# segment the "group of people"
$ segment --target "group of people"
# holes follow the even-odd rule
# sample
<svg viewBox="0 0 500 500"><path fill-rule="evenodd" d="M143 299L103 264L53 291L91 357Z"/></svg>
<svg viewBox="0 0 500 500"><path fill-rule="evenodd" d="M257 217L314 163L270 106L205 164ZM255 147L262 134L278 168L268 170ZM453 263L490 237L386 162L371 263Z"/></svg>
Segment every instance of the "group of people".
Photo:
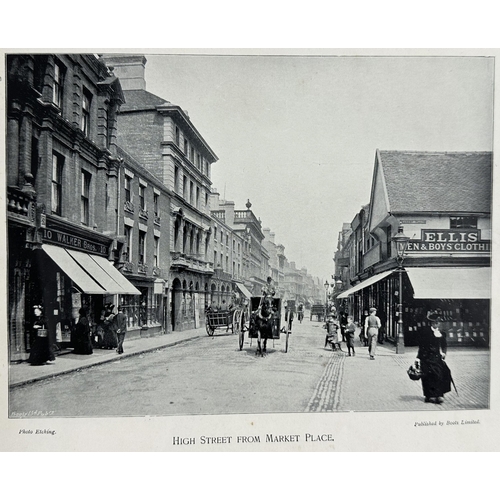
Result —
<svg viewBox="0 0 500 500"><path fill-rule="evenodd" d="M429 325L422 327L419 332L418 351L414 365L420 372L425 403L441 404L444 399L444 394L451 391L452 377L451 372L445 361L447 350L446 334L442 329L442 317L439 311L428 311L427 318ZM382 321L377 315L377 309L372 307L364 318L361 329L360 340L363 346L368 347L369 359L374 361L378 342L382 343L381 339ZM345 326L342 333L343 341L345 341L348 349L348 356L355 355L354 344L354 337L356 329L352 316L347 316ZM330 335L330 330L338 336L338 330L342 325L342 321L338 321L330 314L326 326Z"/></svg>
<svg viewBox="0 0 500 500"><path fill-rule="evenodd" d="M114 305L107 305L101 314L100 330L103 335L96 334L98 339L97 343L99 347L106 349L116 349L118 354L124 354L123 345L127 329L127 318L120 305L117 313L113 313ZM32 365L40 365L49 364L55 361L54 349L50 341L47 322L43 314L43 307L37 304L34 308L34 317L31 347L28 362ZM88 355L93 354L93 347L91 327L87 308L81 307L78 312L78 317L75 321L71 336L71 342L74 354Z"/></svg>

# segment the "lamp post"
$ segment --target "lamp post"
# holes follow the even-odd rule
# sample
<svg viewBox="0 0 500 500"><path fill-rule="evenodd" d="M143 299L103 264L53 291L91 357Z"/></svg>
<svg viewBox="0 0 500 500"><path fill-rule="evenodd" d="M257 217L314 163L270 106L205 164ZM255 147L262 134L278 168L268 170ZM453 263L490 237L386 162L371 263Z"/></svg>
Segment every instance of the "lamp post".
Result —
<svg viewBox="0 0 500 500"><path fill-rule="evenodd" d="M403 310L402 298L403 292L402 277L404 269L403 268L403 262L406 256L406 250L410 238L405 235L403 231L403 226L400 224L398 228L398 234L392 238L396 243L397 256L396 259L398 266L399 281L398 296L399 303L398 304L398 317L396 337L396 354L400 354L404 353L403 319L402 320Z"/></svg>

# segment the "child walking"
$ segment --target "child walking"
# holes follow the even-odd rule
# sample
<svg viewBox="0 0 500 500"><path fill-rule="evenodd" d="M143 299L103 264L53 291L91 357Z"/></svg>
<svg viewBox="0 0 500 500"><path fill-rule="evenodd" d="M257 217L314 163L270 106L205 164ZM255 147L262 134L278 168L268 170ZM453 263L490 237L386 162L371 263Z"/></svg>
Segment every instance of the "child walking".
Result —
<svg viewBox="0 0 500 500"><path fill-rule="evenodd" d="M355 356L354 343L354 339L356 328L356 326L353 321L353 317L348 315L347 320L347 324L345 327L345 331L346 341L348 349L348 355L351 356L351 349L352 351L352 356Z"/></svg>

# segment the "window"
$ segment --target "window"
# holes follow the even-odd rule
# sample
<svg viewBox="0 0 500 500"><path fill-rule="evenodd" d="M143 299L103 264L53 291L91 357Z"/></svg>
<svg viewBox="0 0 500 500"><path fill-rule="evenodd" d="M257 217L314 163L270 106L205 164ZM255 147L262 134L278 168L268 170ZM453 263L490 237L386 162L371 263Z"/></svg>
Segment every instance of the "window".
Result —
<svg viewBox="0 0 500 500"><path fill-rule="evenodd" d="M189 144L187 140L188 139L184 139L184 152L186 156L187 157L188 157L189 151Z"/></svg>
<svg viewBox="0 0 500 500"><path fill-rule="evenodd" d="M214 240L217 240L217 227L214 227Z"/></svg>
<svg viewBox="0 0 500 500"><path fill-rule="evenodd" d="M87 138L89 136L90 128L90 111L92 95L87 89L83 89L82 113L81 122L81 128Z"/></svg>
<svg viewBox="0 0 500 500"><path fill-rule="evenodd" d="M187 188L188 190L187 178L186 176L183 176L183 197L187 202Z"/></svg>
<svg viewBox="0 0 500 500"><path fill-rule="evenodd" d="M194 198L193 200L194 194L194 185L192 181L190 181L190 196L189 201L192 206L193 204Z"/></svg>
<svg viewBox="0 0 500 500"><path fill-rule="evenodd" d="M64 157L53 152L52 186L52 205L51 210L53 214L61 215L62 193L62 174L64 162Z"/></svg>
<svg viewBox="0 0 500 500"><path fill-rule="evenodd" d="M64 74L64 68L60 62L56 62L54 68L54 74L53 97L53 103L61 109L62 109L63 99Z"/></svg>
<svg viewBox="0 0 500 500"><path fill-rule="evenodd" d="M177 194L178 190L178 185L179 173L179 169L176 165L175 167L174 176L174 190Z"/></svg>
<svg viewBox="0 0 500 500"><path fill-rule="evenodd" d="M139 231L139 248L138 263L141 264L145 264L145 257L146 237L146 232L142 231Z"/></svg>
<svg viewBox="0 0 500 500"><path fill-rule="evenodd" d="M144 186L140 184L139 187L139 195L140 207L143 211L144 210L146 209L145 196L145 188Z"/></svg>
<svg viewBox="0 0 500 500"><path fill-rule="evenodd" d="M194 160L195 152L192 146L190 148L190 152L189 157L191 162L194 164Z"/></svg>
<svg viewBox="0 0 500 500"><path fill-rule="evenodd" d="M180 132L178 127L176 125L175 128L175 142L179 147L180 145Z"/></svg>
<svg viewBox="0 0 500 500"><path fill-rule="evenodd" d="M208 209L209 207L209 198L208 193L205 193L205 208Z"/></svg>
<svg viewBox="0 0 500 500"><path fill-rule="evenodd" d="M131 202L131 179L129 176L125 175L125 181L124 185L125 193L125 201L127 202Z"/></svg>
<svg viewBox="0 0 500 500"><path fill-rule="evenodd" d="M450 217L450 229L477 229L477 217L473 216L462 216L460 217Z"/></svg>
<svg viewBox="0 0 500 500"><path fill-rule="evenodd" d="M125 238L124 249L124 253L123 257L126 262L131 262L132 250L132 228L128 226L125 226Z"/></svg>
<svg viewBox="0 0 500 500"><path fill-rule="evenodd" d="M159 246L160 238L156 236L154 238L154 265L155 267L159 267Z"/></svg>
<svg viewBox="0 0 500 500"><path fill-rule="evenodd" d="M91 174L85 171L81 171L81 223L88 226L89 224L89 208L90 190Z"/></svg>
<svg viewBox="0 0 500 500"><path fill-rule="evenodd" d="M201 156L198 152L197 157L197 165L195 165L199 168L197 169L201 169Z"/></svg>
<svg viewBox="0 0 500 500"><path fill-rule="evenodd" d="M154 194L153 201L154 215L157 217L159 214L159 195L155 193Z"/></svg>
<svg viewBox="0 0 500 500"><path fill-rule="evenodd" d="M199 187L196 187L196 208L199 208L200 189Z"/></svg>

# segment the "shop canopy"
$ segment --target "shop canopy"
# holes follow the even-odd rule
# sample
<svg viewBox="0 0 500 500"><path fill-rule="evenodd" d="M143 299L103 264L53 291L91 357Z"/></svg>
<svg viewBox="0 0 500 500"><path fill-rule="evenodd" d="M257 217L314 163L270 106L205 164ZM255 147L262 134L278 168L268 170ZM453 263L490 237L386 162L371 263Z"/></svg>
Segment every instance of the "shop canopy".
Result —
<svg viewBox="0 0 500 500"><path fill-rule="evenodd" d="M103 294L140 295L140 293L109 261L101 257L81 252L52 245L44 244L42 249L61 269L75 284L83 292L89 294Z"/></svg>
<svg viewBox="0 0 500 500"><path fill-rule="evenodd" d="M489 299L491 296L491 268L436 268L429 267L425 268L405 268L414 290L414 299Z"/></svg>
<svg viewBox="0 0 500 500"><path fill-rule="evenodd" d="M248 289L241 283L236 283L236 285L241 292L246 298L250 299L252 296Z"/></svg>
<svg viewBox="0 0 500 500"><path fill-rule="evenodd" d="M389 270L391 271L386 271L376 275L372 276L369 278L347 290L341 293L337 297L337 299L346 298L350 295L385 278L393 272L393 270Z"/></svg>

